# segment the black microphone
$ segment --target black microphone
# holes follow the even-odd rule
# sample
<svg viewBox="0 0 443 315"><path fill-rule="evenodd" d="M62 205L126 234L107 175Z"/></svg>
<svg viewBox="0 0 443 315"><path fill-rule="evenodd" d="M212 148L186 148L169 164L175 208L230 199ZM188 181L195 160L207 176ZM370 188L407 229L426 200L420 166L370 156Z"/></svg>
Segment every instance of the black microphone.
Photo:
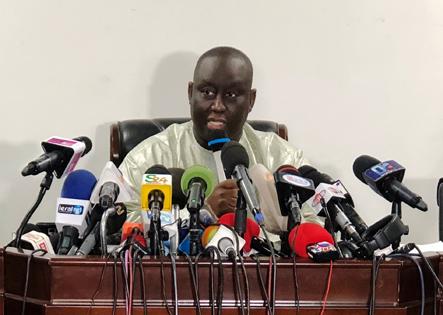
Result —
<svg viewBox="0 0 443 315"><path fill-rule="evenodd" d="M73 226L63 226L59 242L59 245L58 249L57 254L62 255L67 255L72 246L77 244L79 236L79 232L77 228Z"/></svg>
<svg viewBox="0 0 443 315"><path fill-rule="evenodd" d="M368 227L364 221L358 214L354 208L354 203L351 196L340 182L341 189L346 192L345 199L338 200L341 209L350 221L360 235L365 232ZM299 168L299 172L305 177L309 178L313 181L315 186L317 186L321 183L332 184L338 183L338 181L334 181L330 176L324 173L321 173L313 167L308 165L305 165Z"/></svg>
<svg viewBox="0 0 443 315"><path fill-rule="evenodd" d="M355 160L353 166L353 170L356 177L365 184L369 185L375 192L391 202L403 202L414 208L416 208L422 211L427 211L428 207L421 197L411 191L400 182L404 179L405 168L393 160L382 162L377 159L367 155L362 155Z"/></svg>
<svg viewBox="0 0 443 315"><path fill-rule="evenodd" d="M301 222L301 213L300 208L303 203L315 194L315 187L312 180L303 178L298 170L294 167L290 165L281 165L274 174L275 183L281 212L283 216L288 216L288 231L290 231Z"/></svg>
<svg viewBox="0 0 443 315"><path fill-rule="evenodd" d="M227 177L230 177L236 180L248 207L252 213L257 223L260 225L264 224L264 217L261 211L256 192L248 173L247 170L249 166L249 157L244 147L239 143L235 141L230 141L223 146L221 154L221 159L223 163Z"/></svg>
<svg viewBox="0 0 443 315"><path fill-rule="evenodd" d="M79 159L90 151L92 147L92 143L90 139L84 136L71 139L66 139L57 137L53 137L41 143L45 153L29 163L21 172L22 176L35 175L45 171L50 173L55 172L58 179L59 178L73 170Z"/></svg>
<svg viewBox="0 0 443 315"><path fill-rule="evenodd" d="M168 168L168 170L172 176L172 204L178 205L180 209L182 209L186 206L187 200L186 196L181 188L181 181L184 171L184 169L180 168Z"/></svg>

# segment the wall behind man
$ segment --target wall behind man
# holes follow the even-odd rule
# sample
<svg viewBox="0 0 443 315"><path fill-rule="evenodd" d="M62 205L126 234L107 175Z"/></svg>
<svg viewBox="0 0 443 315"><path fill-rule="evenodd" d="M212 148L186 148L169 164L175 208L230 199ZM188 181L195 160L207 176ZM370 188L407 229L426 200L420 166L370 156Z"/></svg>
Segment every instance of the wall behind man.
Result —
<svg viewBox="0 0 443 315"><path fill-rule="evenodd" d="M369 224L390 212L389 204L357 180L352 173L352 163L359 154L370 154L382 160L395 159L407 168L404 184L424 197L431 208L426 214L404 206L404 219L410 226L411 233L405 240L431 242L437 239L438 218L435 196L437 179L443 176L443 88L443 4L440 0L392 1L237 1L91 1L44 0L40 1L4 1L0 3L0 111L2 119L0 126L0 204L1 214L0 243L6 243L37 196L41 176L22 178L20 172L27 162L41 154L40 141L54 135L70 137L86 135L93 139L93 151L82 159L78 167L91 170L98 176L109 155L109 125L119 119L186 116L189 112L186 91L197 56L215 45L230 45L246 51L255 66L255 86L258 90L256 106L249 118L275 120L288 125L290 142L301 149L316 167L344 181L356 201L358 211ZM53 221L55 205L63 180L56 180L32 221Z"/></svg>

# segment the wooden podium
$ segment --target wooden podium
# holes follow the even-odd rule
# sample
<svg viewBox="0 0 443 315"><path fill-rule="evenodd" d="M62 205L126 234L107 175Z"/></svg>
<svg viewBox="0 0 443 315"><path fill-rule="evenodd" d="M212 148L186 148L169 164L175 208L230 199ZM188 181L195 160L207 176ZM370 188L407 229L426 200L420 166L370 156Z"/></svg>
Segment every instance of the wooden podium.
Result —
<svg viewBox="0 0 443 315"><path fill-rule="evenodd" d="M99 257L73 257L44 255L37 254L31 259L27 297L26 314L44 314L111 314L113 302L113 260L107 262ZM420 304L420 294L419 275L415 265L409 261L391 260L381 265L376 288L376 314L419 314ZM352 260L340 260L333 263L332 280L325 314L367 314L370 294L371 273L372 265L371 261ZM326 286L329 269L329 263L321 264L298 258L295 267L298 284L298 295L301 314L319 314ZM27 263L30 251L19 252L13 248L8 248L3 253L4 281L4 303L5 315L21 314ZM291 259L279 259L277 273L276 314L295 314L297 302L294 277L294 266ZM151 257L144 257L143 262L148 310L149 314L167 314L161 293L160 261ZM177 262L179 314L196 314L188 262L180 257ZM266 314L255 261L245 258L246 267L250 288L251 314ZM224 284L223 314L240 314L234 283L233 265L229 262L223 262ZM203 314L210 314L209 293L209 261L204 259L199 262L199 286L200 302ZM435 299L432 278L422 264L426 287L426 314L432 314ZM166 296L172 307L172 282L171 261L165 257L164 261ZM139 274L137 269L135 278L134 295L134 314L143 314ZM117 314L124 314L124 307L121 265L117 263L118 286L117 295ZM436 271L443 265L443 261L438 254L428 257ZM266 280L268 272L268 259L264 257L261 261L261 274ZM2 286L0 281L0 300L2 297ZM101 289L97 292L102 274ZM443 305L439 300L439 307L443 310ZM213 268L217 276L217 267Z"/></svg>

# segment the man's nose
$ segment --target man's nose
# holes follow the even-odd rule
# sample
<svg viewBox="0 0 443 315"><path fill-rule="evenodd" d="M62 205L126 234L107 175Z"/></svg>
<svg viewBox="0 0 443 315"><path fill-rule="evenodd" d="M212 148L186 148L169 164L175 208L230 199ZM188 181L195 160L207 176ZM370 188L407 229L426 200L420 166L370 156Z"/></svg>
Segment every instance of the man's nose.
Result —
<svg viewBox="0 0 443 315"><path fill-rule="evenodd" d="M225 111L226 109L226 107L225 107L222 95L218 94L217 95L215 99L212 108L215 111Z"/></svg>

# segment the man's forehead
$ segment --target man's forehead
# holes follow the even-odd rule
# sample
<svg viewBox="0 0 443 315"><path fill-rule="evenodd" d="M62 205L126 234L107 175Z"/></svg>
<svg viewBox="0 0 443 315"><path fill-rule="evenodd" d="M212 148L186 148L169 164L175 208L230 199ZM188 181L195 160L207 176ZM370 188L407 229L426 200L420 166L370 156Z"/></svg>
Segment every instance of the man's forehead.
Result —
<svg viewBox="0 0 443 315"><path fill-rule="evenodd" d="M208 82L221 81L229 81L230 83L237 82L245 82L247 83L251 81L251 70L245 60L236 56L229 56L225 57L217 56L209 56L201 59L195 70L194 81L204 81Z"/></svg>

